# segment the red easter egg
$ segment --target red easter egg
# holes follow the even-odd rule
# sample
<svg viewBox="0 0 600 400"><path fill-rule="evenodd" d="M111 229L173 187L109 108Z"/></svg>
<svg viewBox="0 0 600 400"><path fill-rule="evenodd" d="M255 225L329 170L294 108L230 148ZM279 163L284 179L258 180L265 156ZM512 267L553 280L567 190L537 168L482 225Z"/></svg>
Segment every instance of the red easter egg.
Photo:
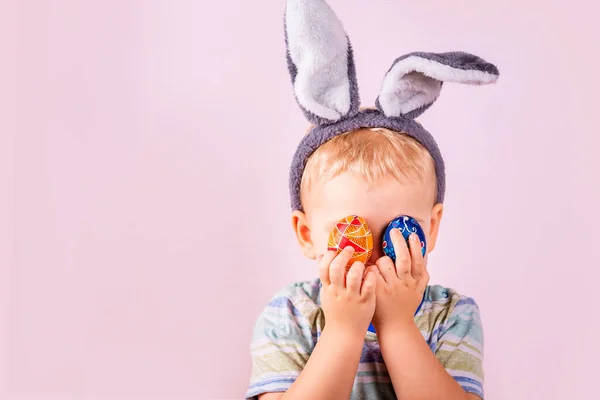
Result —
<svg viewBox="0 0 600 400"><path fill-rule="evenodd" d="M356 215L352 215L340 220L330 234L328 242L328 250L340 252L345 248L349 246L353 247L355 251L346 268L349 269L354 262L359 261L366 263L371 257L373 249L373 238L372 233L368 225L364 219Z"/></svg>

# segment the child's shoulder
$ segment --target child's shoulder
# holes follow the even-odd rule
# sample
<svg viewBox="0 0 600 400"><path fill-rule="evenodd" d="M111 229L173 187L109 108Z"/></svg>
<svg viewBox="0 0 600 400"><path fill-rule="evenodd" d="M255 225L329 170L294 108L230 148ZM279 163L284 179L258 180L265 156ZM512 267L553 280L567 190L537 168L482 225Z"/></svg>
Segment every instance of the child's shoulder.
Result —
<svg viewBox="0 0 600 400"><path fill-rule="evenodd" d="M288 284L279 291L271 298L271 302L279 300L280 301L287 301L293 304L302 303L310 303L320 306L320 300L319 296L321 284L318 278L317 279L295 282Z"/></svg>
<svg viewBox="0 0 600 400"><path fill-rule="evenodd" d="M423 309L422 316L426 316L437 319L440 318L447 319L458 316L465 317L469 315L479 318L479 306L475 299L460 292L452 288L440 285L429 285L425 294L425 300L423 304Z"/></svg>
<svg viewBox="0 0 600 400"><path fill-rule="evenodd" d="M428 301L454 307L458 305L469 305L477 307L475 299L460 292L452 288L436 284L437 285L429 285L427 288L426 298Z"/></svg>
<svg viewBox="0 0 600 400"><path fill-rule="evenodd" d="M314 280L301 281L290 283L285 286L271 297L267 305L263 311L262 316L276 316L280 320L285 318L296 320L314 317L315 314L322 312L320 301L320 279L312 279Z"/></svg>
<svg viewBox="0 0 600 400"><path fill-rule="evenodd" d="M319 299L320 285L320 279L308 281L302 281L289 284L272 296L257 319L254 330L254 339L259 343L263 343L265 338L284 337L289 339L293 338L297 341L306 342L307 346L312 342L312 331L323 325L323 314Z"/></svg>

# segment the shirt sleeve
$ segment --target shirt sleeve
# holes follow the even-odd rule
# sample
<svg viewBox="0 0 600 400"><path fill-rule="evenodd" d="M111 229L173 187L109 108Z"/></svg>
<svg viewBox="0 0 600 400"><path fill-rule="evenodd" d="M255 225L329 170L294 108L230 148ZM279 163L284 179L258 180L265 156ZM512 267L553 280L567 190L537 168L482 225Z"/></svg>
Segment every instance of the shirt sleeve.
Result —
<svg viewBox="0 0 600 400"><path fill-rule="evenodd" d="M484 400L483 341L483 333L478 305L472 298L460 298L455 304L446 322L445 327L438 342L435 354L447 371L461 386L466 392L475 394Z"/></svg>
<svg viewBox="0 0 600 400"><path fill-rule="evenodd" d="M286 392L297 378L306 364L313 347L312 333L310 325L290 299L285 297L275 297L264 310L256 322L251 343L252 372L249 386L246 393L246 399L257 399L259 394L273 392Z"/></svg>

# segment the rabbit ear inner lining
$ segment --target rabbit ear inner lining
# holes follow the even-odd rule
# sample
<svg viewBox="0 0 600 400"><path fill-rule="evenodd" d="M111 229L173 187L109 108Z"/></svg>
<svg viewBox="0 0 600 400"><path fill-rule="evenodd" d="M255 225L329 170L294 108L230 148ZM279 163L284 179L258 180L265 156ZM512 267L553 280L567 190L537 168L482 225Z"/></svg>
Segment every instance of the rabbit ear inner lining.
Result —
<svg viewBox="0 0 600 400"><path fill-rule="evenodd" d="M387 116L397 116L408 113L425 105L433 103L438 97L441 90L442 83L435 79L426 76L419 72L413 71L401 76L393 75L391 71L385 78L379 99L382 109Z"/></svg>
<svg viewBox="0 0 600 400"><path fill-rule="evenodd" d="M379 98L382 109L387 116L397 116L405 114L434 102L440 94L442 82L451 82L480 85L494 82L498 76L483 71L458 69L438 62L415 56L411 56L396 63L385 76Z"/></svg>
<svg viewBox="0 0 600 400"><path fill-rule="evenodd" d="M337 121L350 112L353 100L351 94L349 70L349 63L354 61L351 58L349 41L341 22L326 2L322 1L288 1L285 19L287 47L289 60L293 63L295 69L294 90L298 102L302 108L317 117L330 121Z"/></svg>
<svg viewBox="0 0 600 400"><path fill-rule="evenodd" d="M294 86L296 97L303 108L312 113L328 120L334 121L338 120L349 112L351 104L350 91L350 84L348 76L348 62L347 57L338 56L335 60L329 61L328 65L317 68L313 68L318 66L314 64L310 65L305 64L299 67Z"/></svg>

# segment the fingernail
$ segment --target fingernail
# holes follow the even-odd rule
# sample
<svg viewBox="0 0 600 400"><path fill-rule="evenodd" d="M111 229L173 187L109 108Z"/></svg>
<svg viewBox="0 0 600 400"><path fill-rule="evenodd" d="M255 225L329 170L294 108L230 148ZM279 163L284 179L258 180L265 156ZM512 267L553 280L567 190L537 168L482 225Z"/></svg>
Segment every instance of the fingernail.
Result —
<svg viewBox="0 0 600 400"><path fill-rule="evenodd" d="M413 233L413 234L410 235L410 240L414 242L416 242L418 238L418 236L417 235Z"/></svg>

